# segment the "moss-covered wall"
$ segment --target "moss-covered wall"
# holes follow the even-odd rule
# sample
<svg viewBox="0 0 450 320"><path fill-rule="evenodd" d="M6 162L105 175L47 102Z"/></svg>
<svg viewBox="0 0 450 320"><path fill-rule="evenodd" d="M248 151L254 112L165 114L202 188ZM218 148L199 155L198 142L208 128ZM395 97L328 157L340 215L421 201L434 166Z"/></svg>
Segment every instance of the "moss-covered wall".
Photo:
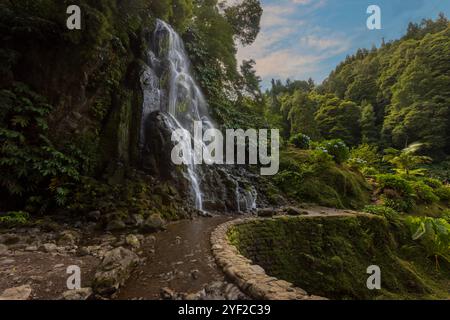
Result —
<svg viewBox="0 0 450 320"><path fill-rule="evenodd" d="M100 175L104 169L108 169L108 175L118 161L126 167L134 162L137 156L137 138L139 130L136 120L140 115L142 103L139 80L139 70L140 62L145 56L145 35L152 26L155 18L150 16L148 1L140 0L133 1L132 5L126 1L112 0L97 1L87 0L78 0L71 3L81 6L81 30L68 30L66 24L68 4L62 1L51 0L47 1L23 1L0 4L0 31L2 35L2 47L0 54L6 59L0 71L0 88L10 88L14 82L24 83L32 90L45 97L52 107L52 111L48 120L52 139L55 144L73 143L84 149L95 150L96 162L95 174Z"/></svg>
<svg viewBox="0 0 450 320"><path fill-rule="evenodd" d="M313 294L335 299L443 298L448 297L448 284L445 280L449 274L448 266L439 272L434 269L432 262L423 257L423 253L417 252L414 261L408 259L401 253L404 244L400 244L393 238L387 220L374 216L363 215L356 217L294 217L260 220L236 226L229 231L229 239L239 250L244 255L263 267L268 274L289 281ZM370 265L379 265L382 271L382 291L373 291L367 289L366 282L369 276L366 272ZM412 244L405 244L406 248Z"/></svg>

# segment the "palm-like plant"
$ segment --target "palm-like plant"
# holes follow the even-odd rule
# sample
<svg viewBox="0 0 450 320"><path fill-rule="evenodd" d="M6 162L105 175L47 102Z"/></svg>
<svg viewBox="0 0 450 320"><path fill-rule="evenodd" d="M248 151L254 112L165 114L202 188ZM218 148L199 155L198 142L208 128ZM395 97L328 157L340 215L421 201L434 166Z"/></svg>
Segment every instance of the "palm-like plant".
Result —
<svg viewBox="0 0 450 320"><path fill-rule="evenodd" d="M388 162L395 166L395 169L397 173L409 175L423 175L426 170L422 168L418 168L419 165L431 162L432 158L415 154L425 145L421 143L414 143L402 150L398 150L392 148L385 150L385 156L383 160Z"/></svg>
<svg viewBox="0 0 450 320"><path fill-rule="evenodd" d="M450 263L450 225L445 219L437 219L429 217L410 217L407 221L411 228L413 233L412 239L416 241L420 240L427 253L428 256L435 258L437 270L439 267L439 258L440 258Z"/></svg>

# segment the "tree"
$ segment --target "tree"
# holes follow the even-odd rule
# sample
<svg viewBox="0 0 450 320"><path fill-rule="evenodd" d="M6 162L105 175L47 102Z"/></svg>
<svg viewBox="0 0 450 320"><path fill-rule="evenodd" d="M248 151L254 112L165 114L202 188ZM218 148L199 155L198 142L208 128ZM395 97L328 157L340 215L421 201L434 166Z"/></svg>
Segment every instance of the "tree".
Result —
<svg viewBox="0 0 450 320"><path fill-rule="evenodd" d="M261 18L263 11L259 0L243 0L241 3L224 9L225 14L226 18L230 24L233 28L235 37L240 41L242 45L246 46L252 44L255 40L260 30L260 24Z"/></svg>
<svg viewBox="0 0 450 320"><path fill-rule="evenodd" d="M255 60L244 60L241 66L241 72L243 83L242 85L244 93L255 99L257 103L262 103L263 98L260 87L261 79L256 73L255 66Z"/></svg>
<svg viewBox="0 0 450 320"><path fill-rule="evenodd" d="M315 116L321 135L327 139L333 139L338 138L344 140L346 144L353 146L359 144L361 140L361 131L360 124L361 112L360 107L355 104L354 102L340 99L333 95L329 95L316 97L319 101L319 108Z"/></svg>
<svg viewBox="0 0 450 320"><path fill-rule="evenodd" d="M377 130L375 121L376 121L375 113L372 104L364 102L362 107L361 120L360 122L361 126L362 143L376 143L379 139L378 131Z"/></svg>
<svg viewBox="0 0 450 320"><path fill-rule="evenodd" d="M308 93L297 90L291 95L286 96L282 103L282 110L287 113L287 119L290 123L291 135L294 135L300 132L314 139L318 139L320 136L316 121L314 116L317 109L317 103L310 97Z"/></svg>

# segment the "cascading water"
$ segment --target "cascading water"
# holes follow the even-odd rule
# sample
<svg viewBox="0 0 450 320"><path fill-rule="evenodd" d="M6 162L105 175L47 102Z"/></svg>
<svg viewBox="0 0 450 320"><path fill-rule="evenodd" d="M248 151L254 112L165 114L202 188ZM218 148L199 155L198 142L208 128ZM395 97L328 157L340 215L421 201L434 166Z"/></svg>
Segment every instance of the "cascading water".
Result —
<svg viewBox="0 0 450 320"><path fill-rule="evenodd" d="M144 94L144 102L142 116L140 144L142 147L145 143L145 125L147 117L153 112L158 111L168 115L168 125L173 133L176 129L183 129L190 133L190 137L186 137L182 143L189 143L190 139L197 139L194 134L194 121L201 121L204 130L215 127L208 114L208 106L199 86L194 79L191 69L191 65L182 40L172 27L163 21L157 20L153 38L149 41L150 49L147 55L147 64L144 68L141 75L141 84ZM196 152L200 152L192 146L197 144L204 146L204 142L199 140L182 150L190 150L189 154L183 156L191 160L184 173L190 184L195 201L195 205L198 210L203 212L204 194L201 187L202 181L202 167L195 164ZM241 195L239 191L239 185L236 181L237 187L236 200L238 204L238 212L256 208L256 191L246 192Z"/></svg>

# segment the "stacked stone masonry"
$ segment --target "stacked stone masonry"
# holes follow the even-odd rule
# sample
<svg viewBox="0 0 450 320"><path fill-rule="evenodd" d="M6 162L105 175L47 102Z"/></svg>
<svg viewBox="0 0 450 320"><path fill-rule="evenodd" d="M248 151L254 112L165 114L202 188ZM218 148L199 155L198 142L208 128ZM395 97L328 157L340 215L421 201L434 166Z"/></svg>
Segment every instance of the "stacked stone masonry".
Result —
<svg viewBox="0 0 450 320"><path fill-rule="evenodd" d="M228 222L221 225L212 233L211 238L212 249L216 262L228 278L232 281L244 292L254 299L259 300L327 300L325 298L308 294L305 290L294 286L292 283L267 275L264 269L258 265L253 264L253 261L241 255L236 247L231 244L228 239L228 231L233 227L240 224L247 223L257 220L253 218L247 219L239 219Z"/></svg>

